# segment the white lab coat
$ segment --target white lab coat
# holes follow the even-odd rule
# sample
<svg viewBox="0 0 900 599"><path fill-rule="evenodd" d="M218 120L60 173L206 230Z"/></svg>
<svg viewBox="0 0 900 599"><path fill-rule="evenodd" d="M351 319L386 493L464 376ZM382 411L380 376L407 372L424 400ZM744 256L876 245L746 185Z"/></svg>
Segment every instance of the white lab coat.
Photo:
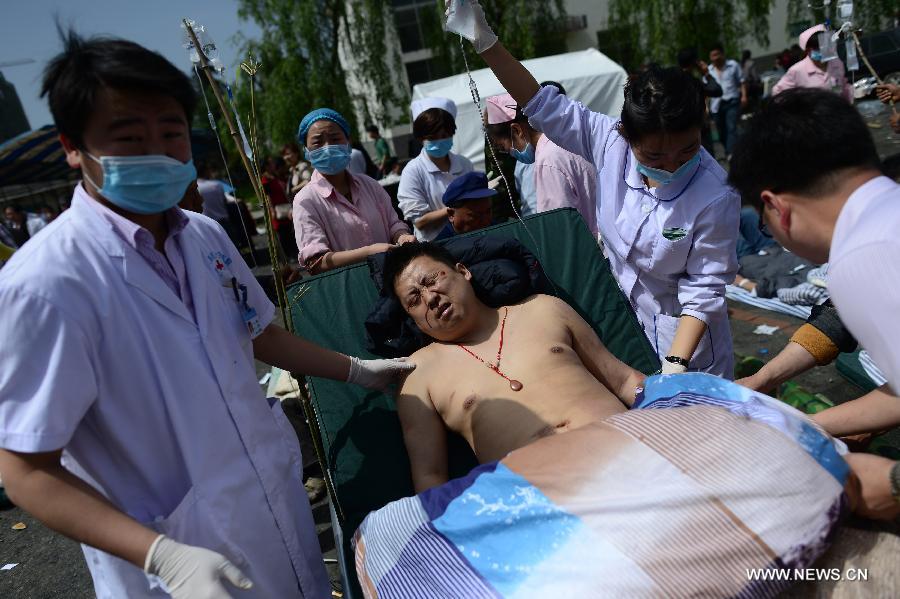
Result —
<svg viewBox="0 0 900 599"><path fill-rule="evenodd" d="M425 214L445 207L442 198L449 184L455 179L463 174L473 171L473 164L466 157L450 152L448 155L450 159L450 172L444 172L431 160L423 148L418 156L409 162L403 169L397 193L398 205L406 220L413 224ZM413 225L414 233L418 241L431 241L440 233L446 223L445 221L423 231Z"/></svg>
<svg viewBox="0 0 900 599"><path fill-rule="evenodd" d="M205 547L224 554L255 582L252 591L230 590L235 597L328 597L329 584L321 559L310 508L300 479L301 461L298 442L278 403L270 408L256 380L251 337L230 287L222 286L228 272L249 288L248 304L257 310L262 327L271 321L274 309L220 226L202 215L188 213L191 223L178 235L197 319L133 248L118 236L79 185L70 208L14 256L0 274L0 332L5 356L0 362L0 446L13 451L40 452L65 448L63 464L136 520L183 543ZM137 567L95 549L83 548L100 599L168 596ZM218 261L232 263L217 270Z"/></svg>
<svg viewBox="0 0 900 599"><path fill-rule="evenodd" d="M733 350L725 297L725 285L733 281L738 268L736 248L739 226L740 199L726 183L726 173L711 155L701 148L701 163L682 179L662 187L648 188L636 168L636 161L629 145L616 131L617 119L593 112L547 85L523 109L533 125L558 145L585 158L597 167L597 223L613 273L635 311L648 339L661 359L669 352L681 315L689 315L707 323L707 329L690 361L690 370L702 371L732 379L733 375Z"/></svg>

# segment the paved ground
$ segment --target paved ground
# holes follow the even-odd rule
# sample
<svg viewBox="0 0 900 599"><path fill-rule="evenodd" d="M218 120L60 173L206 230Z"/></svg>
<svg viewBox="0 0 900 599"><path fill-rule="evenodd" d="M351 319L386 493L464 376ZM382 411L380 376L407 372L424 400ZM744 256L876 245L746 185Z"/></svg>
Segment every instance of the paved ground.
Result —
<svg viewBox="0 0 900 599"><path fill-rule="evenodd" d="M72 599L89 598L94 596L89 575L78 545L47 529L17 508L0 511L0 568L11 563L19 564L10 570L0 570L0 598L35 599L48 599L59 598ZM735 352L744 355L756 355L767 361L785 346L791 334L802 322L789 316L779 315L739 304L731 304ZM823 393L837 403L859 396L859 390L844 380L833 367L818 368L796 379L810 391ZM883 158L900 153L900 138L891 134L887 120L887 112L866 120L878 126L872 132ZM320 544L326 558L332 560L336 557L328 516L327 501L322 501L314 506L315 519L318 524ZM773 336L759 336L751 332L762 323L781 327ZM329 564L328 568L334 582L339 581L336 566ZM27 526L22 530L13 530L12 526L20 521ZM764 355L759 352L763 349L769 351Z"/></svg>

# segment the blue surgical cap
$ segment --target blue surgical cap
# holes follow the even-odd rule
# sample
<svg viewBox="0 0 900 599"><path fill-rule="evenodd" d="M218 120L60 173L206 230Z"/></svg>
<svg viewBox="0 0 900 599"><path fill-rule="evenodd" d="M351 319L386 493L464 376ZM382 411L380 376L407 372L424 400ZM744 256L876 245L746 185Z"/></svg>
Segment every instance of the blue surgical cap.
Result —
<svg viewBox="0 0 900 599"><path fill-rule="evenodd" d="M319 108L313 110L303 117L300 123L297 136L298 143L302 146L306 146L306 140L309 130L314 123L320 120L330 120L338 125L349 139L350 135L350 128L349 124L339 112L329 108Z"/></svg>

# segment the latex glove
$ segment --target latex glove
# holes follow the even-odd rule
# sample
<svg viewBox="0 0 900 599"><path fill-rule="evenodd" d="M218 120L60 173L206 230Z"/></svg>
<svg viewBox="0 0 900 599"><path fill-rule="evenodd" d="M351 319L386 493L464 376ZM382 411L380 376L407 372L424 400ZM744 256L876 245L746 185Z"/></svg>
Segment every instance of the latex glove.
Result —
<svg viewBox="0 0 900 599"><path fill-rule="evenodd" d="M486 21L483 9L477 0L445 0L447 20L445 30L462 35L471 41L477 53L481 54L493 46L499 40Z"/></svg>
<svg viewBox="0 0 900 599"><path fill-rule="evenodd" d="M687 367L680 364L672 363L666 360L662 360L661 374L665 375L668 374L678 374L687 372Z"/></svg>
<svg viewBox="0 0 900 599"><path fill-rule="evenodd" d="M146 573L155 575L164 581L173 599L222 599L232 597L222 579L241 589L249 589L253 586L251 581L235 566L222 555L208 549L181 544L161 534L151 546L146 558L144 569Z"/></svg>
<svg viewBox="0 0 900 599"><path fill-rule="evenodd" d="M383 390L399 376L415 369L416 365L405 358L369 360L364 360L351 356L350 358L351 364L347 382L359 385L370 389Z"/></svg>

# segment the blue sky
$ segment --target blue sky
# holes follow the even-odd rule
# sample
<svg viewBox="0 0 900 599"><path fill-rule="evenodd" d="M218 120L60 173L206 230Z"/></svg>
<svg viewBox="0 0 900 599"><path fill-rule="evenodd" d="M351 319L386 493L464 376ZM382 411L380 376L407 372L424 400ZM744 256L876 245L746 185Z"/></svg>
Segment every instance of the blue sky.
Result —
<svg viewBox="0 0 900 599"><path fill-rule="evenodd" d="M228 79L233 80L236 66L246 57L238 55L239 47L232 38L239 33L248 38L258 38L259 30L255 23L238 20L236 0L0 0L0 63L21 59L33 58L35 63L0 69L6 79L15 85L32 129L53 122L45 101L39 98L41 73L48 60L60 51L61 46L55 25L57 14L64 25L72 25L82 35L103 34L132 40L160 53L186 71L190 66L186 51L182 48L180 22L183 17L191 18L206 27L219 48L222 60L229 69Z"/></svg>

